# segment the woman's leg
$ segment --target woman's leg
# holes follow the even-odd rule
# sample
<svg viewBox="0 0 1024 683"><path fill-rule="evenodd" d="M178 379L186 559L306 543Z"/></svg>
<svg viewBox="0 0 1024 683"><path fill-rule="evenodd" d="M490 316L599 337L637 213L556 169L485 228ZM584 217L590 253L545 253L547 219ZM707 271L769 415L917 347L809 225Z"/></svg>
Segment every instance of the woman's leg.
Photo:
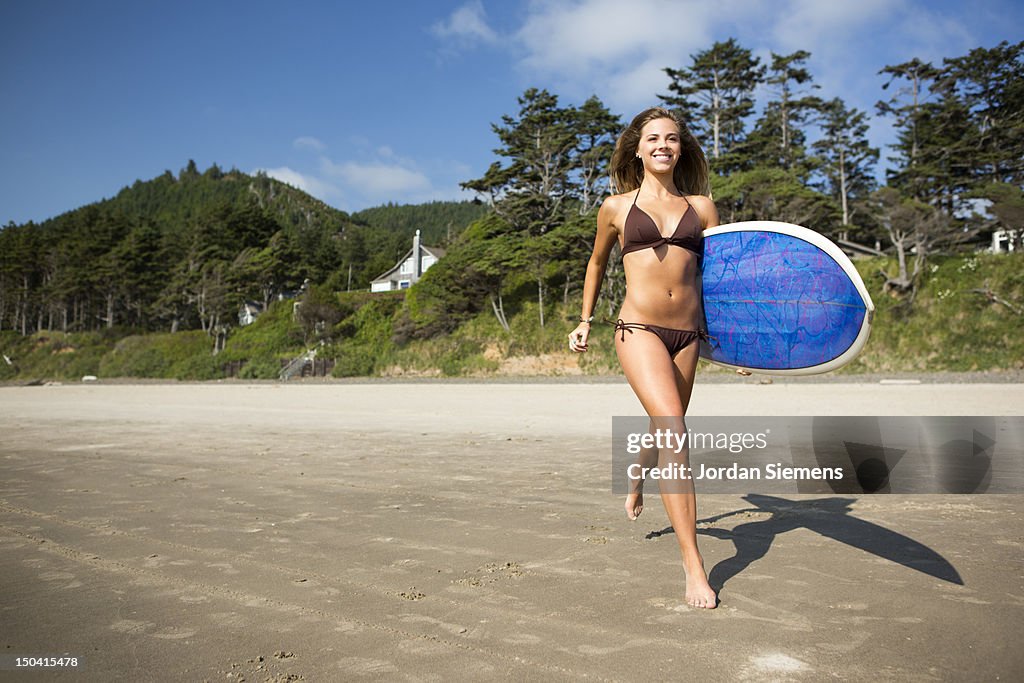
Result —
<svg viewBox="0 0 1024 683"><path fill-rule="evenodd" d="M627 379L648 415L652 417L649 428L652 433L658 428L666 426L653 416L682 416L682 406L679 402L672 378L675 371L667 350L657 335L645 330L634 330L616 336L615 340L617 353ZM630 489L625 501L626 515L631 520L635 520L643 511L643 479L629 481ZM659 453L657 448L643 448L636 461L641 467L648 468L658 465Z"/></svg>
<svg viewBox="0 0 1024 683"><path fill-rule="evenodd" d="M695 493L691 484L687 489L662 495L663 503L672 522L682 555L687 577L687 602L695 607L714 608L717 603L717 596L709 584L697 543L696 526L697 510ZM699 342L695 341L677 354L674 360L677 388L685 415L692 392L699 355Z"/></svg>
<svg viewBox="0 0 1024 683"><path fill-rule="evenodd" d="M657 427L669 429L677 433L686 433L683 418L690 399L700 346L695 342L679 352L673 360L662 342L655 334L638 330L632 334L616 336L616 349L626 377L644 408ZM718 599L708 583L696 539L696 500L691 481L660 483L662 501L674 530L679 544L686 573L686 601L693 607L714 608ZM671 459L689 467L688 446L678 454L667 450L660 454L659 463L663 465ZM627 511L631 502L627 498Z"/></svg>

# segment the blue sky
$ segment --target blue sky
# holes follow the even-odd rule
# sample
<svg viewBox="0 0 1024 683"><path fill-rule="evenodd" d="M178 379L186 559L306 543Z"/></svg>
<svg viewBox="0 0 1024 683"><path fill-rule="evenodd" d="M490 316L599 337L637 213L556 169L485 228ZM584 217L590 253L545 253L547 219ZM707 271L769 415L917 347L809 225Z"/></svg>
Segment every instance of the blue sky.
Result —
<svg viewBox="0 0 1024 683"><path fill-rule="evenodd" d="M191 157L202 170L212 163L249 172L262 169L347 212L387 202L408 203L462 197L458 183L481 175L495 158L492 123L517 110L516 99L527 87L547 87L565 103L578 104L594 93L623 119L656 102L667 83L661 67L687 67L691 55L731 36L762 57L804 49L813 53L809 64L824 97L842 97L850 105L874 113L874 103L885 95L878 69L916 57L933 61L1024 37L1024 4L1011 0L962 2L911 0L720 0L716 3L654 0L579 0L412 2L272 2L224 0L197 2L2 0L0 12L0 223L41 220L111 195L132 182L182 168ZM887 120L874 119L871 136L879 146L893 140Z"/></svg>

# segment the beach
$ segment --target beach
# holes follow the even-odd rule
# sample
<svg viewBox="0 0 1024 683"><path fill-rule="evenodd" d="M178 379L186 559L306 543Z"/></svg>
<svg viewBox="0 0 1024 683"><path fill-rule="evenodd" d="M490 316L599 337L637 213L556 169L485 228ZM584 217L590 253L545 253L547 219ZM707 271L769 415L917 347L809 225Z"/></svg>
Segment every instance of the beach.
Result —
<svg viewBox="0 0 1024 683"><path fill-rule="evenodd" d="M643 413L623 382L433 382L76 384L0 388L0 551L3 666L20 656L76 656L80 668L46 669L54 680L213 681L526 679L901 680L1012 679L1024 669L1024 651L1015 643L1024 623L1024 497L1017 495L698 495L699 542L712 578L725 578L718 610L687 608L677 544L653 487L640 520L629 523L609 481L612 417ZM1023 383L757 382L727 379L696 386L691 415L1015 415L1024 403ZM919 546L943 559L942 571L920 560Z"/></svg>

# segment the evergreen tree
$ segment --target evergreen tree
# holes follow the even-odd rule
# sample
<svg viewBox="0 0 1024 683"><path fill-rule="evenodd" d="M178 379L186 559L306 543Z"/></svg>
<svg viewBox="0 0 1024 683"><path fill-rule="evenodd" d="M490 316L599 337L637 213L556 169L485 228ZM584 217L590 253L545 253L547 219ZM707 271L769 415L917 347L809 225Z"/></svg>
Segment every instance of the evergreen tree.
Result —
<svg viewBox="0 0 1024 683"><path fill-rule="evenodd" d="M898 156L888 158L897 164L896 168L888 172L888 183L912 197L923 198L927 195L926 184L927 180L919 165L922 109L927 93L927 84L934 80L938 72L931 64L915 58L902 64L883 67L878 73L889 75L889 79L882 87L887 90L895 81L906 81L906 85L897 89L889 100L876 102L876 108L881 115L893 117L899 131L898 142L893 146Z"/></svg>
<svg viewBox="0 0 1024 683"><path fill-rule="evenodd" d="M552 253L543 235L565 221L574 192L571 176L577 169L576 152L579 148L575 124L579 118L575 109L560 107L556 96L545 91L530 88L518 100L521 109L516 117L502 116L503 125L491 126L503 145L495 152L510 160L507 167L495 161L482 178L462 183L462 188L474 190L488 196L494 212L506 222L519 239L516 243L516 253L523 256L537 285L540 323L544 326L545 289ZM518 251L525 244L528 248L524 255Z"/></svg>
<svg viewBox="0 0 1024 683"><path fill-rule="evenodd" d="M996 183L1024 184L1024 61L1024 41L1011 45L1004 41L992 49L975 48L965 56L944 60L944 65L936 78L935 89L946 98L959 101L973 125L965 128L970 134L964 142L964 151L971 153L967 160L973 185Z"/></svg>
<svg viewBox="0 0 1024 683"><path fill-rule="evenodd" d="M738 158L729 165L733 167L748 167L760 165L775 166L795 170L800 177L806 179L812 169L812 162L807 158L805 146L806 133L803 127L821 109L822 101L809 93L819 87L811 82L813 78L804 65L810 56L809 52L801 50L788 55L771 54L772 60L765 83L772 98L766 103L761 117L741 148Z"/></svg>
<svg viewBox="0 0 1024 683"><path fill-rule="evenodd" d="M609 111L598 97L593 96L577 109L573 127L576 138L573 183L577 189L575 195L579 201L578 211L580 215L587 215L598 206L608 191L608 181L606 170L613 151L617 137L623 126L621 119Z"/></svg>
<svg viewBox="0 0 1024 683"><path fill-rule="evenodd" d="M673 95L657 95L665 104L681 111L688 121L693 121L694 132L710 150L713 168L719 168L718 160L742 140L745 119L752 113L754 105L753 92L764 77L764 67L751 51L740 46L734 38L727 41L714 43L711 48L692 56L692 66L681 69L664 68L671 81L668 87Z"/></svg>
<svg viewBox="0 0 1024 683"><path fill-rule="evenodd" d="M818 228L836 224L839 216L835 203L821 193L809 187L791 170L763 166L745 171L738 171L726 176L712 176L712 189L722 223L731 223L752 220L773 220Z"/></svg>
<svg viewBox="0 0 1024 683"><path fill-rule="evenodd" d="M951 218L957 216L967 200L967 193L972 184L971 165L978 152L971 147L971 142L976 139L976 129L965 104L950 91L938 92L938 100L923 104L918 120L918 138L919 146L916 164L910 177L916 180L917 198L945 211L946 215Z"/></svg>
<svg viewBox="0 0 1024 683"><path fill-rule="evenodd" d="M496 161L482 178L461 183L462 188L476 191L488 197L494 211L515 230L531 235L542 234L559 222L565 215L566 201L572 190L569 177L574 165L573 152L576 147L576 136L573 127L576 117L574 110L559 107L557 97L544 90L530 88L518 100L521 109L516 117L505 115L501 118L504 125L491 125L502 145L494 152L510 161L507 167Z"/></svg>
<svg viewBox="0 0 1024 683"><path fill-rule="evenodd" d="M868 126L866 114L856 109L848 109L840 98L835 98L823 104L821 127L822 137L812 146L824 162L821 170L827 181L829 193L841 205L843 232L853 223L852 200L866 199L874 187L873 165L878 161L879 149L871 147L867 137Z"/></svg>

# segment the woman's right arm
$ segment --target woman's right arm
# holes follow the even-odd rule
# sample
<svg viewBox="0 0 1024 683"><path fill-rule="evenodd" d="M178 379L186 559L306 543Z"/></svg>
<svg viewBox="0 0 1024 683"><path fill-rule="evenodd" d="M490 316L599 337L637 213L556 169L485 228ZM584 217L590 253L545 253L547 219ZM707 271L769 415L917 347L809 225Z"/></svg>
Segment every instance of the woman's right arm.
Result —
<svg viewBox="0 0 1024 683"><path fill-rule="evenodd" d="M583 290L583 298L580 323L569 335L571 349L578 352L586 351L590 328L590 323L586 321L593 317L608 261L612 250L618 239L618 231L615 224L619 201L617 197L610 197L602 203L597 216L597 232L592 253L587 267Z"/></svg>

